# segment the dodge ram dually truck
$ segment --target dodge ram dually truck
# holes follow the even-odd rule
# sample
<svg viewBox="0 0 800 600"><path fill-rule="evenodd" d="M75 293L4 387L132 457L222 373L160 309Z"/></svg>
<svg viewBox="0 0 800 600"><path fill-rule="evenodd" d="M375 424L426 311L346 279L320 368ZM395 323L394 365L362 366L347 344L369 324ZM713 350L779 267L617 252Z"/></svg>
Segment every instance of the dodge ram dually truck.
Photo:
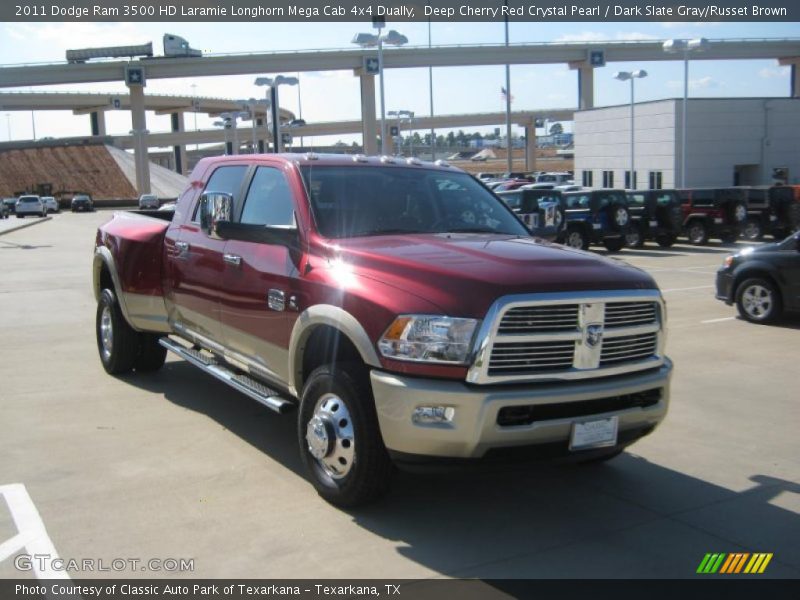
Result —
<svg viewBox="0 0 800 600"><path fill-rule="evenodd" d="M162 366L167 350L277 412L298 408L297 426L302 458L317 492L334 505L355 507L387 492L395 464L527 455L571 455L580 461L606 460L654 429L666 415L672 364L664 354L666 306L652 277L619 261L534 239L504 203L464 172L441 162L357 156L307 154L227 156L201 159L173 212L120 212L98 229L93 263L97 345L104 369L111 374L154 371Z"/></svg>

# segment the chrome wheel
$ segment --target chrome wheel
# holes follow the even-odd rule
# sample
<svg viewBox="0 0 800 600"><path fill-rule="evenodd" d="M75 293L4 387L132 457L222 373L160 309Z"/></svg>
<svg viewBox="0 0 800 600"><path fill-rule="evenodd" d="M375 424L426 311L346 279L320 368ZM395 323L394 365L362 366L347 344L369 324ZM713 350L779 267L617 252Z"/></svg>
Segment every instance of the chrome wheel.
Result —
<svg viewBox="0 0 800 600"><path fill-rule="evenodd" d="M628 247L634 248L640 245L641 239L641 234L637 231L633 231L625 234L625 242Z"/></svg>
<svg viewBox="0 0 800 600"><path fill-rule="evenodd" d="M566 241L568 246L577 249L583 249L584 245L583 238L582 234L578 231L573 231L568 234Z"/></svg>
<svg viewBox="0 0 800 600"><path fill-rule="evenodd" d="M113 325L111 307L105 306L101 314L100 333L103 357L105 360L109 360L111 356L113 345Z"/></svg>
<svg viewBox="0 0 800 600"><path fill-rule="evenodd" d="M702 244L706 241L706 232L705 228L702 224L696 223L688 228L687 236L690 242L695 245Z"/></svg>
<svg viewBox="0 0 800 600"><path fill-rule="evenodd" d="M619 207L615 212L615 216L614 218L615 222L619 227L623 227L628 224L629 219L628 212L625 208Z"/></svg>
<svg viewBox="0 0 800 600"><path fill-rule="evenodd" d="M761 229L760 225L756 222L751 220L747 222L742 233L743 237L749 241L753 241L758 240L761 236Z"/></svg>
<svg viewBox="0 0 800 600"><path fill-rule="evenodd" d="M761 285L755 284L746 287L741 296L743 310L754 320L758 321L766 319L770 314L774 306L773 294L771 290Z"/></svg>
<svg viewBox="0 0 800 600"><path fill-rule="evenodd" d="M356 458L354 434L352 419L346 405L338 395L329 393L322 396L317 402L312 417L307 424L305 437L309 452L326 474L333 479L342 479L350 472Z"/></svg>

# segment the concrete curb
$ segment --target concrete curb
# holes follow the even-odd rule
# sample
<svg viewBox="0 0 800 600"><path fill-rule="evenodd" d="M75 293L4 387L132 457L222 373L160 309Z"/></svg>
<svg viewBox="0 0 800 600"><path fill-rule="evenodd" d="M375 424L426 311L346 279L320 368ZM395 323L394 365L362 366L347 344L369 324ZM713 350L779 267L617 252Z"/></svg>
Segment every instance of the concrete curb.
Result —
<svg viewBox="0 0 800 600"><path fill-rule="evenodd" d="M38 218L34 221L25 223L5 230L0 230L0 236L13 232L42 223L53 219L51 216L48 216L43 218Z"/></svg>

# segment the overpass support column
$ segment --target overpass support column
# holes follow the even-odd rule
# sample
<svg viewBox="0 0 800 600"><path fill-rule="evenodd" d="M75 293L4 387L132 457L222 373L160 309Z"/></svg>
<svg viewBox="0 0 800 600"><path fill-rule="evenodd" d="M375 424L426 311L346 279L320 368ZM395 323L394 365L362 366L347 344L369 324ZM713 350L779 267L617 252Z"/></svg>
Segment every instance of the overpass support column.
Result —
<svg viewBox="0 0 800 600"><path fill-rule="evenodd" d="M364 154L369 155L377 155L379 151L377 141L377 136L378 128L376 114L375 91L375 76L364 74L359 72L361 87L361 106Z"/></svg>
<svg viewBox="0 0 800 600"><path fill-rule="evenodd" d="M594 79L593 74L594 68L586 61L569 62L570 69L577 70L578 74L578 106L580 110L590 109L594 107Z"/></svg>
<svg viewBox="0 0 800 600"><path fill-rule="evenodd" d="M795 56L795 57L778 58L778 64L782 66L788 66L790 69L790 97L795 98L800 98L800 75L798 67L800 64L800 57Z"/></svg>
<svg viewBox="0 0 800 600"><path fill-rule="evenodd" d="M95 111L90 113L91 135L94 136L98 136L102 137L106 136L106 131L105 120L104 115L106 114L102 111Z"/></svg>
<svg viewBox="0 0 800 600"><path fill-rule="evenodd" d="M175 171L180 174L184 174L188 169L188 165L185 145L175 145L173 148L173 152ZM171 128L172 132L183 133L185 130L184 114L181 112L171 113Z"/></svg>
<svg viewBox="0 0 800 600"><path fill-rule="evenodd" d="M536 170L536 153L537 141L535 120L525 124L526 147L525 151L526 171L529 172Z"/></svg>
<svg viewBox="0 0 800 600"><path fill-rule="evenodd" d="M150 193L150 176L148 152L144 92L143 85L130 85L129 89L134 143L137 193L141 194Z"/></svg>

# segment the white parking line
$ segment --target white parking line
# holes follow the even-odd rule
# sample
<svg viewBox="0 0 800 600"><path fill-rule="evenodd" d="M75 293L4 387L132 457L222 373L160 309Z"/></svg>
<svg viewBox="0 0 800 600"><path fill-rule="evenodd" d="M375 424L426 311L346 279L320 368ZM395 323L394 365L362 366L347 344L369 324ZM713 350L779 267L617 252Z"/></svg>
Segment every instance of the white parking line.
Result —
<svg viewBox="0 0 800 600"><path fill-rule="evenodd" d="M713 288L713 285L706 285L702 286L698 286L681 288L673 288L660 290L664 293L668 292L685 291L702 289L706 289Z"/></svg>
<svg viewBox="0 0 800 600"><path fill-rule="evenodd" d="M0 544L0 563L24 548L31 555L45 555L49 557L44 566L35 560L31 560L31 566L38 579L71 579L66 571L55 571L51 567L53 560L58 558L58 554L48 535L43 522L24 485L20 484L9 484L0 487L0 495L4 497L18 531L17 535Z"/></svg>
<svg viewBox="0 0 800 600"><path fill-rule="evenodd" d="M736 319L735 315L730 317L720 318L714 319L704 320L699 323L703 324L707 324L734 320Z"/></svg>

